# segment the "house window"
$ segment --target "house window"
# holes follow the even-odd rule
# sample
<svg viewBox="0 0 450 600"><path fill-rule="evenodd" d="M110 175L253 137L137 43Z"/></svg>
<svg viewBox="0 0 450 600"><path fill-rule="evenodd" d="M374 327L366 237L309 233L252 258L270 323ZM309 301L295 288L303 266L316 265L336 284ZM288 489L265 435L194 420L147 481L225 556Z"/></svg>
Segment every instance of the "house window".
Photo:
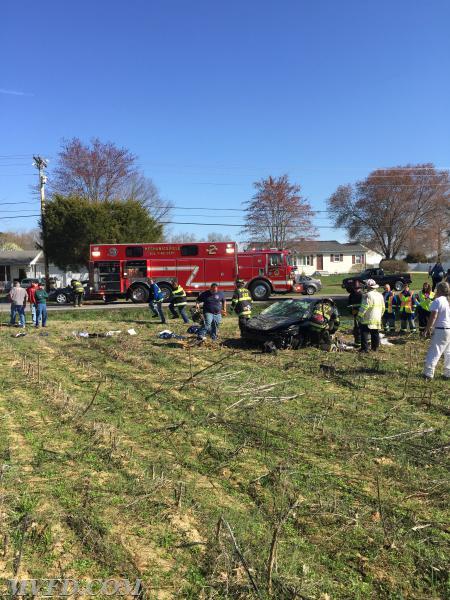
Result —
<svg viewBox="0 0 450 600"><path fill-rule="evenodd" d="M312 255L301 255L303 256L299 256L298 264L301 266L313 266L314 262L314 256Z"/></svg>
<svg viewBox="0 0 450 600"><path fill-rule="evenodd" d="M331 254L330 257L330 261L333 262L343 262L343 254Z"/></svg>
<svg viewBox="0 0 450 600"><path fill-rule="evenodd" d="M355 264L364 264L364 256L362 255L355 255Z"/></svg>

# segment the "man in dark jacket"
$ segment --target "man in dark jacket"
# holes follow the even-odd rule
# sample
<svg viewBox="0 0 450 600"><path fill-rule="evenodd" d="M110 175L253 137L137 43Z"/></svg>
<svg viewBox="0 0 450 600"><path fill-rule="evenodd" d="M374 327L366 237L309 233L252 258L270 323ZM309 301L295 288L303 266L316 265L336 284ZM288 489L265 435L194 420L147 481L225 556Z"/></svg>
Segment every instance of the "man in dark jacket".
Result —
<svg viewBox="0 0 450 600"><path fill-rule="evenodd" d="M163 309L162 304L164 299L164 295L158 285L150 277L149 282L149 307L152 312L152 317L160 317L162 325L166 323L166 318Z"/></svg>
<svg viewBox="0 0 450 600"><path fill-rule="evenodd" d="M204 328L201 329L198 334L200 339L205 339L207 333L210 335L212 340L217 339L219 328L222 320L222 316L226 316L226 301L223 292L219 291L217 283L213 283L210 289L200 294L197 300L197 308L199 304L203 304L203 312L205 324Z"/></svg>
<svg viewBox="0 0 450 600"><path fill-rule="evenodd" d="M432 269L430 271L430 275L432 279L432 291L434 292L437 285L439 283L444 280L444 274L445 276L444 268L440 261L440 257L438 257L438 259L436 263Z"/></svg>

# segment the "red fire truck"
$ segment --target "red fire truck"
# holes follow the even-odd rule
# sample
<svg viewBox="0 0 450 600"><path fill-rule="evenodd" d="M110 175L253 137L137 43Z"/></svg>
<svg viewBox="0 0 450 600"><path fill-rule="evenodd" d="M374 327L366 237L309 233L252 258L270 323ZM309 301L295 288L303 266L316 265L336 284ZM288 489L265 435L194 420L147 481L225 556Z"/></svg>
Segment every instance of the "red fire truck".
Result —
<svg viewBox="0 0 450 600"><path fill-rule="evenodd" d="M158 284L167 299L170 294L172 281L175 277L188 294L195 295L209 288L212 282L217 282L223 291L233 291L237 276L244 279L254 299L265 300L274 292L301 291L301 286L296 286L294 278L295 267L290 252L286 250L267 249L238 252L236 242L199 243L101 244L90 246L90 283L93 294L106 300L112 300L120 297L130 299L135 303L147 301L149 293L148 278L153 278Z"/></svg>

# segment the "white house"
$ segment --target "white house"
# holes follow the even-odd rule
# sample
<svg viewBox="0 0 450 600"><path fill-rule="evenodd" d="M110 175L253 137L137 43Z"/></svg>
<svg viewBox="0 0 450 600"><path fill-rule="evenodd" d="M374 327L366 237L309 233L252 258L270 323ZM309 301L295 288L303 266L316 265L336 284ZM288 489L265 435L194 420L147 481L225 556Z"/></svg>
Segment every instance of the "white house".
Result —
<svg viewBox="0 0 450 600"><path fill-rule="evenodd" d="M358 243L341 243L335 240L325 241L309 240L311 241L301 241L291 247L296 257L296 262L299 272L308 275L318 272L324 274L337 274L353 272L363 270L368 267L377 267L381 259L383 258L381 254L377 253Z"/></svg>
<svg viewBox="0 0 450 600"><path fill-rule="evenodd" d="M0 251L0 288L6 288L14 279L35 278L44 278L45 272L42 251L34 250L22 250L18 251ZM88 275L87 269L81 272L63 271L51 263L49 266L49 273L50 277L55 278L57 283L57 287L63 287L69 284L72 278L83 279L87 279Z"/></svg>

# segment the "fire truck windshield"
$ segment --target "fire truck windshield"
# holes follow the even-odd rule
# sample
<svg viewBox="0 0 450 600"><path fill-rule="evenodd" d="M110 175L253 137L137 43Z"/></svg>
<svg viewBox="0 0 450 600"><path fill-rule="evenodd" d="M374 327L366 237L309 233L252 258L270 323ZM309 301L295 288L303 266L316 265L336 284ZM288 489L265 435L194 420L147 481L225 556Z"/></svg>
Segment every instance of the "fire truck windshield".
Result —
<svg viewBox="0 0 450 600"><path fill-rule="evenodd" d="M269 264L272 266L281 266L283 263L283 259L282 254L270 254L269 257Z"/></svg>

